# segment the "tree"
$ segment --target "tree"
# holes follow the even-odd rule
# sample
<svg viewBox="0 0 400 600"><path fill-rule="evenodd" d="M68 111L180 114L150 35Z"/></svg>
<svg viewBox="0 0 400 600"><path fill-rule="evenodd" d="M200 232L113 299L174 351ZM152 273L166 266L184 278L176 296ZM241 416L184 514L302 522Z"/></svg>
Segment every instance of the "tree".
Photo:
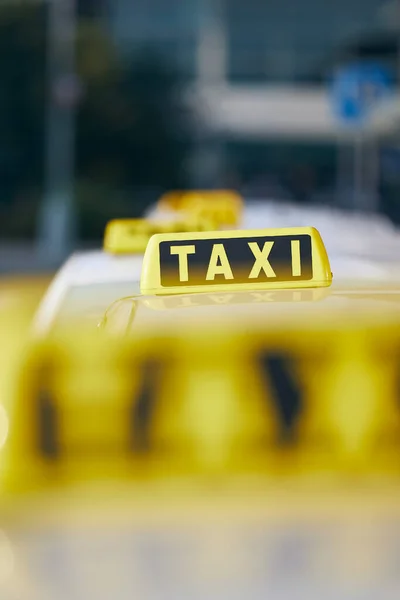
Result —
<svg viewBox="0 0 400 600"><path fill-rule="evenodd" d="M190 137L190 122L182 104L180 79L170 66L146 49L126 63L121 62L110 40L94 20L79 18L77 32L77 73L81 83L82 92L77 114L76 159L76 196L81 222L81 232L84 238L98 238L102 236L106 221L112 217L141 214L146 205L164 190L185 185L184 164ZM2 215L0 230L1 235L32 236L35 230L35 215L43 193L46 92L46 6L41 3L26 2L0 6L0 66L2 77L0 92L0 122L3 134L0 140L0 208Z"/></svg>

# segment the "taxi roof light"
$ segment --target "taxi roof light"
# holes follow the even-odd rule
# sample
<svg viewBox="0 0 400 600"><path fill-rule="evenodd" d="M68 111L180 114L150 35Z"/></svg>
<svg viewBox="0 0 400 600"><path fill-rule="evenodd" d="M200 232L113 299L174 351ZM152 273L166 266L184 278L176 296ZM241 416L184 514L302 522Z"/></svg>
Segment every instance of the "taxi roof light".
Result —
<svg viewBox="0 0 400 600"><path fill-rule="evenodd" d="M243 199L239 193L233 190L225 189L215 189L213 190L193 190L169 192L161 197L157 204L159 209L165 209L175 211L179 213L200 217L211 218L217 221L221 227L237 227L242 217L244 203Z"/></svg>
<svg viewBox="0 0 400 600"><path fill-rule="evenodd" d="M160 221L138 218L140 219L119 219L111 220L107 225L105 230L103 246L105 251L114 254L144 253L151 236L157 233L171 234L173 235L180 232L213 230L217 228L217 223L206 215L195 215L184 218L167 221Z"/></svg>
<svg viewBox="0 0 400 600"><path fill-rule="evenodd" d="M284 289L326 287L331 286L332 276L328 256L319 232L313 227L185 233L171 234L156 234L151 238L145 252L141 281L141 292L145 295L162 295L222 291L265 289Z"/></svg>
<svg viewBox="0 0 400 600"><path fill-rule="evenodd" d="M239 207L243 207L243 199L239 193L234 190L228 189L194 189L192 190L170 191L161 196L157 203L159 207L166 207L174 209L178 209L189 200L189 201L193 198L201 198L205 201L212 201L222 199L231 203Z"/></svg>

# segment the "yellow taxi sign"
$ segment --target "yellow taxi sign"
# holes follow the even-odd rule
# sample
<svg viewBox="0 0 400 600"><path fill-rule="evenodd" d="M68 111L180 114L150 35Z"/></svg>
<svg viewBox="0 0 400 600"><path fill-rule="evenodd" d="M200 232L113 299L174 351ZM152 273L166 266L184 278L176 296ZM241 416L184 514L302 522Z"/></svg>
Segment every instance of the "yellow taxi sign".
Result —
<svg viewBox="0 0 400 600"><path fill-rule="evenodd" d="M220 225L232 225L236 226L239 222L241 217L244 203L240 194L233 190L195 190L170 192L164 195L159 199L158 204L159 208L180 211L199 217L212 218L217 220Z"/></svg>
<svg viewBox="0 0 400 600"><path fill-rule="evenodd" d="M198 199L200 198L204 201L212 202L215 201L223 201L228 203L232 206L234 206L239 209L243 208L244 203L241 195L234 190L226 189L214 189L210 190L191 190L182 194L180 201L181 205L185 205L185 203L190 202L194 199Z"/></svg>
<svg viewBox="0 0 400 600"><path fill-rule="evenodd" d="M105 230L103 246L104 250L110 253L117 254L143 253L151 236L157 233L169 233L174 234L179 232L200 231L212 230L217 228L217 224L215 220L200 215L196 218L193 216L192 218L169 221L153 221L145 219L118 219L110 221L107 225Z"/></svg>
<svg viewBox="0 0 400 600"><path fill-rule="evenodd" d="M228 195L221 192L210 197L204 197L202 194L196 193L187 194L182 203L182 211L186 212L200 218L215 218L221 226L238 226L242 215L242 205L239 198L235 195Z"/></svg>
<svg viewBox="0 0 400 600"><path fill-rule="evenodd" d="M177 190L175 191L171 191L167 192L160 197L157 202L157 205L159 208L166 209L178 210L181 206L181 202L183 197L185 193L184 191Z"/></svg>
<svg viewBox="0 0 400 600"><path fill-rule="evenodd" d="M141 281L141 292L145 295L162 295L234 290L277 289L328 287L332 281L332 275L326 250L320 235L316 229L311 227L253 230L166 234L156 234L151 238L145 252Z"/></svg>

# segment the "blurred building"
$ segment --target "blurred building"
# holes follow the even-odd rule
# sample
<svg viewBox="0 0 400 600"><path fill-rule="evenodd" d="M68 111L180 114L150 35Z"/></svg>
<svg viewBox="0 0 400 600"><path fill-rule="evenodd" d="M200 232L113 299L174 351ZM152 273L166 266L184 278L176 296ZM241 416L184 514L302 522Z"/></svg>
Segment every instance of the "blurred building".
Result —
<svg viewBox="0 0 400 600"><path fill-rule="evenodd" d="M262 179L274 188L277 178L298 191L296 195L309 197L314 185L312 180L318 180L318 187L328 189L337 186L340 157L337 150L339 140L344 146L352 144L352 135L339 126L332 114L327 83L334 67L347 61L364 57L377 59L398 73L400 52L400 3L396 0L339 0L329 3L312 0L293 2L289 0L171 0L110 0L105 15L112 34L121 52L128 54L145 46L155 49L177 66L186 79L192 100L200 112L203 125L199 142L199 151L193 162L200 180L215 181L217 176L230 180L239 174L240 180ZM369 125L373 140L392 132L400 111L394 102Z"/></svg>

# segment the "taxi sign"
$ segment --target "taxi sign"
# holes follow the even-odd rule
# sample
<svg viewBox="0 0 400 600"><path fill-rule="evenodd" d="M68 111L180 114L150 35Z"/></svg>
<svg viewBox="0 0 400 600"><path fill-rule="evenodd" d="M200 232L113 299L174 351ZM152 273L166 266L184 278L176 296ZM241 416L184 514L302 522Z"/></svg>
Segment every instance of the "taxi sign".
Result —
<svg viewBox="0 0 400 600"><path fill-rule="evenodd" d="M225 190L197 190L169 192L161 197L158 202L159 208L182 212L197 216L216 219L220 225L237 225L240 219L242 212L244 203L240 194L232 190Z"/></svg>
<svg viewBox="0 0 400 600"><path fill-rule="evenodd" d="M103 246L104 250L110 253L117 254L144 253L148 242L152 235L159 233L169 233L174 234L179 232L200 231L206 231L216 229L217 225L216 221L211 218L199 215L196 219L194 216L192 218L169 221L153 221L145 219L118 219L110 221L106 227Z"/></svg>
<svg viewBox="0 0 400 600"><path fill-rule="evenodd" d="M232 196L221 193L215 195L210 198L206 197L199 193L192 193L186 195L182 202L182 211L200 218L213 218L217 220L220 226L238 226L242 215L242 205L236 196Z"/></svg>
<svg viewBox="0 0 400 600"><path fill-rule="evenodd" d="M141 293L147 295L179 294L216 291L329 287L332 281L332 275L325 247L318 231L311 227L294 228L191 233L165 234L156 234L151 238L145 252L141 281Z"/></svg>
<svg viewBox="0 0 400 600"><path fill-rule="evenodd" d="M164 208L179 209L186 200L186 199L192 195L201 196L206 199L228 198L233 203L243 206L243 200L240 194L234 190L226 189L196 189L192 190L179 190L167 192L160 197L158 201L158 206Z"/></svg>

